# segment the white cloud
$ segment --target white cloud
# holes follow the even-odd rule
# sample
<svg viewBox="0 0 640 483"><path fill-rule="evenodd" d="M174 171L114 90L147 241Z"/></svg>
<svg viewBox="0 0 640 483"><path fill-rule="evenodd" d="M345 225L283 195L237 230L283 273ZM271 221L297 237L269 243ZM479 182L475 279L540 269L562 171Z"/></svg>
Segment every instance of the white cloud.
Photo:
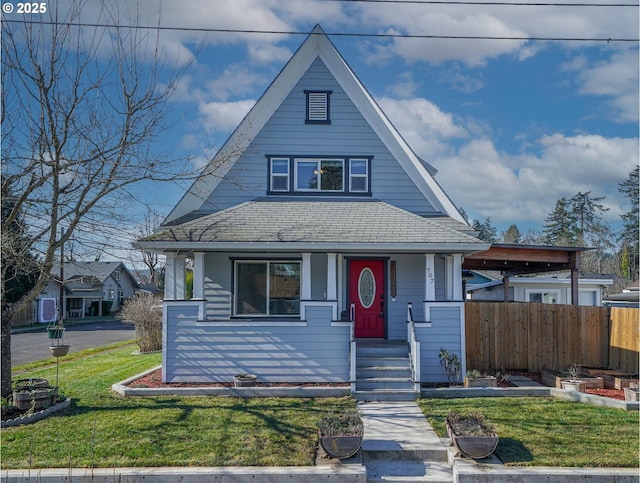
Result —
<svg viewBox="0 0 640 483"><path fill-rule="evenodd" d="M269 80L259 74L249 66L242 64L235 64L227 67L219 77L207 83L208 91L215 100L227 101L231 97L237 97L251 93L256 86L263 87Z"/></svg>
<svg viewBox="0 0 640 483"><path fill-rule="evenodd" d="M395 83L388 86L386 89L387 92L401 98L408 98L414 96L415 92L419 88L419 84L414 81L412 72L410 71L399 74Z"/></svg>
<svg viewBox="0 0 640 483"><path fill-rule="evenodd" d="M212 102L200 104L199 109L202 116L202 121L204 126L207 131L226 132L233 130L241 121L255 103L255 100L241 100L232 102Z"/></svg>
<svg viewBox="0 0 640 483"><path fill-rule="evenodd" d="M579 75L580 93L588 95L605 96L612 99L612 112L604 113L609 117L625 122L637 122L639 118L638 110L640 103L638 85L638 73L639 69L638 58L638 51L635 49L616 54L610 58L593 66L584 66Z"/></svg>
<svg viewBox="0 0 640 483"><path fill-rule="evenodd" d="M396 99L384 97L378 100L383 110L412 148L421 156L428 160L433 157L450 151L451 147L446 141L457 138L464 138L468 136L466 129L455 119L453 115L442 112L435 104L424 98L404 99Z"/></svg>
<svg viewBox="0 0 640 483"><path fill-rule="evenodd" d="M612 222L619 222L619 215L626 210L625 201L618 191L618 184L623 181L638 163L638 138L607 138L597 135L566 136L559 134L540 137L537 142L540 154L523 153L515 155L498 152L491 141L487 139L474 140L464 146L453 156L443 156L431 163L439 170L438 179L457 204L463 207L472 217L481 218L490 216L494 222L506 224L524 222L542 226L546 217L552 210L556 200L564 196L570 197L580 192L590 191L593 196L606 196L604 203L610 210L605 217Z"/></svg>

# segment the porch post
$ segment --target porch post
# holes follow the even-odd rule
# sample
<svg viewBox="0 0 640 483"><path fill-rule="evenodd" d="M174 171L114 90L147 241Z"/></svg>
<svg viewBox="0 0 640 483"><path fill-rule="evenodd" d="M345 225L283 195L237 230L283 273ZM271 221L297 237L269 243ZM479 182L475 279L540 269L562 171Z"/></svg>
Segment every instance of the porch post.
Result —
<svg viewBox="0 0 640 483"><path fill-rule="evenodd" d="M424 300L428 302L435 301L435 255L431 253L427 253L425 256L425 295Z"/></svg>
<svg viewBox="0 0 640 483"><path fill-rule="evenodd" d="M302 278L301 283L301 299L305 301L311 300L311 253L305 252L307 253L302 253L302 261L301 274Z"/></svg>
<svg viewBox="0 0 640 483"><path fill-rule="evenodd" d="M194 252L194 259L193 282L193 298L199 300L204 300L204 273L205 271L204 252Z"/></svg>
<svg viewBox="0 0 640 483"><path fill-rule="evenodd" d="M183 300L185 296L185 257L180 255L167 255L165 266L165 299L172 300Z"/></svg>
<svg viewBox="0 0 640 483"><path fill-rule="evenodd" d="M326 299L330 301L337 301L337 282L336 273L337 265L336 267L337 253L327 253L327 274L326 295Z"/></svg>
<svg viewBox="0 0 640 483"><path fill-rule="evenodd" d="M458 301L463 301L462 287L463 289L462 276L462 254L458 253L454 253L452 257L453 284L453 288L452 292L453 300Z"/></svg>
<svg viewBox="0 0 640 483"><path fill-rule="evenodd" d="M445 273L446 271L445 280L445 300L449 301L453 300L453 280L454 278L453 259L452 255L447 255L445 258Z"/></svg>

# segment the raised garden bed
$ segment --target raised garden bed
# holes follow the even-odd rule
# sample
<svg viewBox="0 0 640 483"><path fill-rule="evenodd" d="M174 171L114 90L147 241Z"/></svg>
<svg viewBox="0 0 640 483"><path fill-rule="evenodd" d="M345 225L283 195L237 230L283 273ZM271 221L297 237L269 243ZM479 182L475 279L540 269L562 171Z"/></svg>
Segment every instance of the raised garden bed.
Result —
<svg viewBox="0 0 640 483"><path fill-rule="evenodd" d="M585 368L584 370L588 375L600 377L603 379L604 387L612 389L622 390L627 387L632 383L638 383L638 375L634 374L626 373L616 369Z"/></svg>
<svg viewBox="0 0 640 483"><path fill-rule="evenodd" d="M542 378L543 384L551 387L562 388L562 381L566 381L572 377L568 374L544 370L542 373ZM580 376L578 379L586 384L586 389L604 389L604 381L602 377L586 376Z"/></svg>

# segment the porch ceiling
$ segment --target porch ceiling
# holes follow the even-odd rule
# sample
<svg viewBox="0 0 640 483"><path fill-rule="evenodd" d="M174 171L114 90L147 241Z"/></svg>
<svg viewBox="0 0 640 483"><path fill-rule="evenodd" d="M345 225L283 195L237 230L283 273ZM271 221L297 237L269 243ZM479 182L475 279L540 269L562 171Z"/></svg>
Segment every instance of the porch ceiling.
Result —
<svg viewBox="0 0 640 483"><path fill-rule="evenodd" d="M466 256L463 263L463 269L472 270L491 270L500 271L507 276L565 270L580 270L580 254L589 248L575 247L558 247L536 246L493 244L488 250Z"/></svg>

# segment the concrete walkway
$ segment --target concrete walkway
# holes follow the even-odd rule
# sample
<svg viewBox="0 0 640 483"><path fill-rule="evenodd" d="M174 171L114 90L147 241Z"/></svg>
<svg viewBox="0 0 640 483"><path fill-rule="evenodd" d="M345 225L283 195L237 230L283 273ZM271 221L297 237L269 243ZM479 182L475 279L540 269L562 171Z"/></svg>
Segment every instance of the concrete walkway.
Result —
<svg viewBox="0 0 640 483"><path fill-rule="evenodd" d="M386 402L359 402L357 407L364 424L364 436L361 450L362 454L362 464L367 468L367 482L383 481L416 481L449 482L453 480L452 468L448 463L447 449L443 443L430 426L416 402L384 401Z"/></svg>

